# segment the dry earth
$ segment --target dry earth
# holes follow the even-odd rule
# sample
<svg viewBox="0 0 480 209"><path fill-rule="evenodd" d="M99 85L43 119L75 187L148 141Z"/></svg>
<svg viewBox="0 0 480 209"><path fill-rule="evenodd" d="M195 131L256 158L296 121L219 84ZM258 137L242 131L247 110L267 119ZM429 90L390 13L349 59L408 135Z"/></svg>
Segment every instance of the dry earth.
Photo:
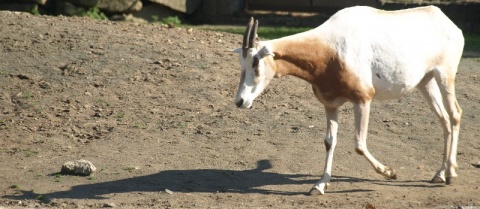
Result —
<svg viewBox="0 0 480 209"><path fill-rule="evenodd" d="M237 109L233 102L239 75L237 57L228 51L239 46L240 36L185 28L166 28L159 25L108 22L79 18L36 16L23 13L0 12L0 208L44 207L49 208L90 208L109 207L132 208L458 208L480 208L479 169L472 165L480 161L479 117L480 95L478 71L480 60L479 56L464 56L457 78L457 96L464 111L459 148L459 178L450 186L428 183L441 163L443 145L440 125L419 93L415 92L401 99L373 103L368 141L370 149L379 160L398 169L399 180L385 180L373 171L367 161L354 152L352 110L349 104L341 109L339 141L336 151L332 184L325 195L313 197L305 195L323 171L324 151L323 139L325 130L323 107L315 100L308 83L292 77L274 80L250 110ZM58 175L64 161L88 159L99 169L93 177Z"/></svg>

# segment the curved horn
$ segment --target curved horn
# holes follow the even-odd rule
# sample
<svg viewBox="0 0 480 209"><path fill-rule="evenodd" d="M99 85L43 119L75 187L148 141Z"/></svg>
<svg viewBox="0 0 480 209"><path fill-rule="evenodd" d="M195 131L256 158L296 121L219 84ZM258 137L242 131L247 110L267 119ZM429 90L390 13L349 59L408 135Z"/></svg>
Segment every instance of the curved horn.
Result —
<svg viewBox="0 0 480 209"><path fill-rule="evenodd" d="M247 49L251 47L248 45L249 41L252 28L254 22L254 18L252 17L251 17L248 25L247 26L246 30L243 37L242 48Z"/></svg>
<svg viewBox="0 0 480 209"><path fill-rule="evenodd" d="M248 25L247 26L246 30L243 37L242 48L242 54L245 59L247 55L248 48L250 48L249 44L250 36L252 28L254 22L254 18L252 17L251 17Z"/></svg>
<svg viewBox="0 0 480 209"><path fill-rule="evenodd" d="M255 23L252 31L251 31L249 43L249 48L253 48L255 43L255 39L257 38L258 20L255 20Z"/></svg>

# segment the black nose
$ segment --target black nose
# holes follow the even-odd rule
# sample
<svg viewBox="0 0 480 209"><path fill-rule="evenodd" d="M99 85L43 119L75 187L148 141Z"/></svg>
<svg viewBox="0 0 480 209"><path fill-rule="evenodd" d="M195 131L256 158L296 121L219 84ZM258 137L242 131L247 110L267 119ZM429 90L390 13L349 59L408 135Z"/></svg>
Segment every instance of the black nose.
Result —
<svg viewBox="0 0 480 209"><path fill-rule="evenodd" d="M235 103L237 107L241 107L243 104L244 100L242 99L241 99Z"/></svg>

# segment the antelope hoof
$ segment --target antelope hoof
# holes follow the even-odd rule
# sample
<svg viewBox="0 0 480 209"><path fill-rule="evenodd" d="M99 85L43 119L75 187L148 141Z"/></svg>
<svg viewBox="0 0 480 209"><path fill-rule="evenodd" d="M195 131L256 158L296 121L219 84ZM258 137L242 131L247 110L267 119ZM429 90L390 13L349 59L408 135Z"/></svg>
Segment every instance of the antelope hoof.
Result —
<svg viewBox="0 0 480 209"><path fill-rule="evenodd" d="M309 195L311 196L315 196L322 195L324 194L324 191L321 191L315 187L314 187L309 191Z"/></svg>
<svg viewBox="0 0 480 209"><path fill-rule="evenodd" d="M436 176L429 182L434 183L445 183L445 181L442 177Z"/></svg>
<svg viewBox="0 0 480 209"><path fill-rule="evenodd" d="M447 186L448 185L451 185L453 182L454 178L452 177L447 177L445 182Z"/></svg>
<svg viewBox="0 0 480 209"><path fill-rule="evenodd" d="M390 167L386 166L385 168L384 175L385 176L387 180L396 180L397 178L396 170Z"/></svg>

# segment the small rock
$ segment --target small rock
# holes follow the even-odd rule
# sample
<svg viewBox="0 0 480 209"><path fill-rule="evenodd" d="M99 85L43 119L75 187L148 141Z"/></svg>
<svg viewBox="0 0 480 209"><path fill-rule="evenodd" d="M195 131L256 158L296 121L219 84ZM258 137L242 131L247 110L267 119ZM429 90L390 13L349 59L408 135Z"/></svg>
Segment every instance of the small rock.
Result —
<svg viewBox="0 0 480 209"><path fill-rule="evenodd" d="M370 203L368 203L365 205L365 209L376 209L376 207Z"/></svg>
<svg viewBox="0 0 480 209"><path fill-rule="evenodd" d="M106 208L108 207L109 208L115 208L116 206L116 204L114 203L107 203L103 204L103 207Z"/></svg>
<svg viewBox="0 0 480 209"><path fill-rule="evenodd" d="M40 87L40 88L45 89L49 89L51 85L50 84L50 83L43 81L38 84Z"/></svg>
<svg viewBox="0 0 480 209"><path fill-rule="evenodd" d="M73 161L69 161L62 165L61 172L63 174L78 175L82 175L86 176L90 175L94 172L96 171L96 167L89 161L81 159L82 160Z"/></svg>
<svg viewBox="0 0 480 209"><path fill-rule="evenodd" d="M474 167L479 168L480 168L480 161L478 162L473 164Z"/></svg>
<svg viewBox="0 0 480 209"><path fill-rule="evenodd" d="M16 77L22 80L27 80L31 79L30 76L23 74L20 74L16 75Z"/></svg>
<svg viewBox="0 0 480 209"><path fill-rule="evenodd" d="M174 192L168 189L165 189L165 192L169 194L174 194Z"/></svg>

